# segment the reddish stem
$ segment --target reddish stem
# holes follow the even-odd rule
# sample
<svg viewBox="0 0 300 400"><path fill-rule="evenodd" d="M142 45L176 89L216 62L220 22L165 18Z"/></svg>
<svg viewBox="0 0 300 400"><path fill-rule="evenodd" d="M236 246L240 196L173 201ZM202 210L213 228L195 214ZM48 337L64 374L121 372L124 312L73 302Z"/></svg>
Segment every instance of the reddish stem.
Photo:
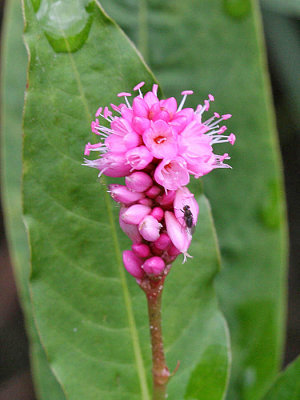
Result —
<svg viewBox="0 0 300 400"><path fill-rule="evenodd" d="M167 391L167 385L170 377L170 373L166 363L164 352L161 322L161 307L162 293L164 285L165 276L154 278L147 278L142 281L140 285L146 294L148 305L148 310L149 320L152 351L152 365L153 387L153 393L152 400L164 400L166 397Z"/></svg>

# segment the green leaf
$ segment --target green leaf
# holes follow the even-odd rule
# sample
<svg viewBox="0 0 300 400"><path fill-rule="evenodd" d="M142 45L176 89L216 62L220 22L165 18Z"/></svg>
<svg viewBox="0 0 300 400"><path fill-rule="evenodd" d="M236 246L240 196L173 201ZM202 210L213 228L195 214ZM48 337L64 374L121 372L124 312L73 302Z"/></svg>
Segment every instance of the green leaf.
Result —
<svg viewBox="0 0 300 400"><path fill-rule="evenodd" d="M267 393L263 398L263 400L298 400L300 397L300 357L299 357L289 365L277 378L270 388Z"/></svg>
<svg viewBox="0 0 300 400"><path fill-rule="evenodd" d="M20 1L16 0L7 0L6 5L2 40L1 69L1 125L2 135L1 139L2 183L2 197L5 216L5 222L11 256L13 261L14 271L26 321L27 330L30 336L31 364L34 374L35 385L39 398L45 400L61 400L65 398L48 365L45 353L42 347L33 321L29 289L29 275L30 271L28 242L24 225L22 219L21 190L22 159L22 115L26 82L26 72L27 60L26 51L22 40L23 24Z"/></svg>
<svg viewBox="0 0 300 400"><path fill-rule="evenodd" d="M268 80L259 15L254 1L234 0L230 1L212 0L191 1L173 0L166 1L150 0L146 2L117 0L113 2L103 0L103 5L138 45L142 34L144 41L140 49L145 49L150 66L160 81L167 96L177 96L183 89L193 89L196 93L188 98L187 105L194 106L202 102L208 93L214 93L216 100L212 110L222 113L230 113L234 116L227 126L237 134L237 142L233 149L230 145L214 147L221 154L228 152L231 156L232 171L215 171L203 178L204 188L211 202L219 239L224 269L218 283L221 304L229 323L233 348L233 375L229 393L230 400L255 400L261 396L279 368L283 344L285 295L286 233L282 174ZM145 3L148 7L146 14L147 26L139 26L139 15L145 15Z"/></svg>
<svg viewBox="0 0 300 400"><path fill-rule="evenodd" d="M281 14L286 14L287 16L294 17L298 17L299 19L300 13L300 5L298 0L261 0L261 2L262 6L271 11L273 11L277 12Z"/></svg>
<svg viewBox="0 0 300 400"><path fill-rule="evenodd" d="M24 6L26 24L25 37L30 57L28 89L26 95L24 126L24 212L30 240L32 269L31 287L35 319L52 368L64 388L68 400L95 400L150 399L151 354L145 297L133 278L127 275L121 261L121 251L129 247L129 241L118 227L118 208L107 193L104 178L101 185L97 182L96 171L81 166L85 142L93 140L89 126L97 107L117 101L116 93L129 90L143 79L151 88L154 78L122 31L106 15L96 2L74 0L62 2L43 1L39 4L26 0ZM181 365L169 388L169 399L222 399L227 385L229 365L228 335L225 322L217 306L213 280L219 268L219 257L209 207L197 184L201 221L191 251L195 258L184 266L178 261L167 279L163 302L163 323L167 360L172 370L180 359ZM206 369L207 387L203 392L203 381L195 380L195 372ZM216 370L219 374L217 382L212 375ZM59 2L60 9L58 14L56 7Z"/></svg>

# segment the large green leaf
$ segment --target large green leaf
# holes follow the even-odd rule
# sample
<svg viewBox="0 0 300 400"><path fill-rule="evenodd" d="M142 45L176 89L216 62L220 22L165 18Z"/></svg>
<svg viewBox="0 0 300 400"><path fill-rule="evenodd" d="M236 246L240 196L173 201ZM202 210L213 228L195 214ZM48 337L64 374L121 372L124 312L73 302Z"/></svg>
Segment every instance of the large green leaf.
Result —
<svg viewBox="0 0 300 400"><path fill-rule="evenodd" d="M298 400L300 397L300 357L299 357L289 365L277 378L267 393L263 398L263 400Z"/></svg>
<svg viewBox="0 0 300 400"><path fill-rule="evenodd" d="M278 371L282 351L284 319L286 238L282 186L282 175L264 53L259 14L256 8L256 2L248 0L203 0L195 1L169 0L161 1L103 0L104 7L118 22L135 42L145 51L151 67L162 84L166 95L173 96L185 89L194 89L197 95L190 96L188 104L194 106L210 93L215 95L216 101L212 111L234 114L228 125L237 135L237 142L234 149L224 145L222 149L218 148L221 154L226 151L232 155L232 171L225 172L215 171L203 179L205 191L211 202L220 243L222 257L225 267L218 282L220 299L232 333L233 355L233 377L229 395L230 400L258 399ZM139 25L140 20L146 20L149 26Z"/></svg>
<svg viewBox="0 0 300 400"><path fill-rule="evenodd" d="M7 0L6 5L4 25L2 40L1 69L1 125L2 135L1 139L2 183L2 197L5 216L5 221L11 256L13 261L15 274L26 320L26 324L31 344L31 360L38 397L43 400L63 400L64 396L48 365L45 353L40 343L36 329L33 322L29 289L29 275L30 271L28 242L24 225L22 221L21 190L22 158L22 116L24 100L24 94L26 83L26 74L27 60L26 51L22 40L23 24L20 0Z"/></svg>
<svg viewBox="0 0 300 400"><path fill-rule="evenodd" d="M121 261L121 250L128 248L129 242L118 226L118 209L109 197L103 180L99 185L94 171L81 166L84 144L92 138L89 127L93 112L101 105L116 101L116 93L130 89L139 81L146 80L148 89L155 79L120 29L104 13L95 1L35 1L25 0L24 7L26 24L25 37L30 57L28 89L26 96L24 127L24 212L30 240L32 268L31 287L35 319L52 368L64 388L68 400L96 400L149 399L151 361L145 297L131 276L127 276ZM184 266L177 262L167 279L163 302L163 322L167 358L170 368L175 368L177 360L181 361L180 369L170 383L170 399L220 400L224 397L228 376L229 362L227 329L222 316L218 310L213 285L213 279L219 268L218 252L209 208L198 184L194 186L199 196L201 220L191 251L195 258Z"/></svg>

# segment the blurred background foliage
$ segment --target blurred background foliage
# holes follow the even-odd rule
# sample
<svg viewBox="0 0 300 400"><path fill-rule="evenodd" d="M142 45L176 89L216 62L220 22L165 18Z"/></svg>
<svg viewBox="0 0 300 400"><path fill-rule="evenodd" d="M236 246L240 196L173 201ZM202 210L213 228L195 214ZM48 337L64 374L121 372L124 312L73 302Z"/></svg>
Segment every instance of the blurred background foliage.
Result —
<svg viewBox="0 0 300 400"><path fill-rule="evenodd" d="M288 312L286 347L284 362L286 364L293 360L300 351L300 298L296 296L299 291L300 274L299 263L299 250L300 222L299 195L300 191L299 172L300 163L299 150L300 134L299 130L300 90L299 72L300 62L299 20L300 14L300 5L298 0L261 0L261 5L267 48L269 65L280 140L280 145L284 164L285 184L288 208L290 243L289 303ZM1 295L0 310L0 400L34 400L34 394L30 377L27 343L21 311L19 306L4 234L3 220L1 217L0 278L0 291ZM240 4L242 13L245 2L238 0L230 0L225 2L229 8L234 4ZM3 14L5 0L0 3L1 21Z"/></svg>

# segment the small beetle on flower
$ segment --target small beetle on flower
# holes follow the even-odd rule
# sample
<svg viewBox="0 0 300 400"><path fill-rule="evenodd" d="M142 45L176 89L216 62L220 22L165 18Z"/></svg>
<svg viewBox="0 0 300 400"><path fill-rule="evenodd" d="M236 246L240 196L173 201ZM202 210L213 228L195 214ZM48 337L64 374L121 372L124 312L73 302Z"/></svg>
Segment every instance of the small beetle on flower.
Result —
<svg viewBox="0 0 300 400"><path fill-rule="evenodd" d="M217 168L231 168L224 161L230 159L229 154L217 155L213 153L213 145L226 142L234 144L235 134L224 135L227 127L220 124L231 117L230 113L221 115L215 112L212 117L204 121L204 113L208 111L214 99L212 95L195 109L183 108L187 96L194 93L189 90L182 92L183 98L179 105L174 97L162 100L157 97L157 84L153 85L153 89L144 95L141 90L145 82L141 82L132 89L138 93L130 105L129 99L132 93L122 92L117 96L124 98L124 103L117 105L111 104L112 111L107 107L100 107L96 113L96 118L91 125L92 132L101 137L99 144L86 144L84 155L89 156L91 151L100 152L100 158L93 160L86 159L84 164L99 170L99 176L104 175L111 177L125 177L125 185L114 184L108 185L112 199L121 204L120 215L120 226L133 242L132 249L123 251L123 260L126 270L140 282L144 277L156 277L167 273L171 264L181 252L184 256L184 262L189 256L187 252L191 242L191 229L196 225L199 211L198 205L193 195L186 186L190 180L190 174L198 178ZM107 121L109 127L100 124L99 117Z"/></svg>

